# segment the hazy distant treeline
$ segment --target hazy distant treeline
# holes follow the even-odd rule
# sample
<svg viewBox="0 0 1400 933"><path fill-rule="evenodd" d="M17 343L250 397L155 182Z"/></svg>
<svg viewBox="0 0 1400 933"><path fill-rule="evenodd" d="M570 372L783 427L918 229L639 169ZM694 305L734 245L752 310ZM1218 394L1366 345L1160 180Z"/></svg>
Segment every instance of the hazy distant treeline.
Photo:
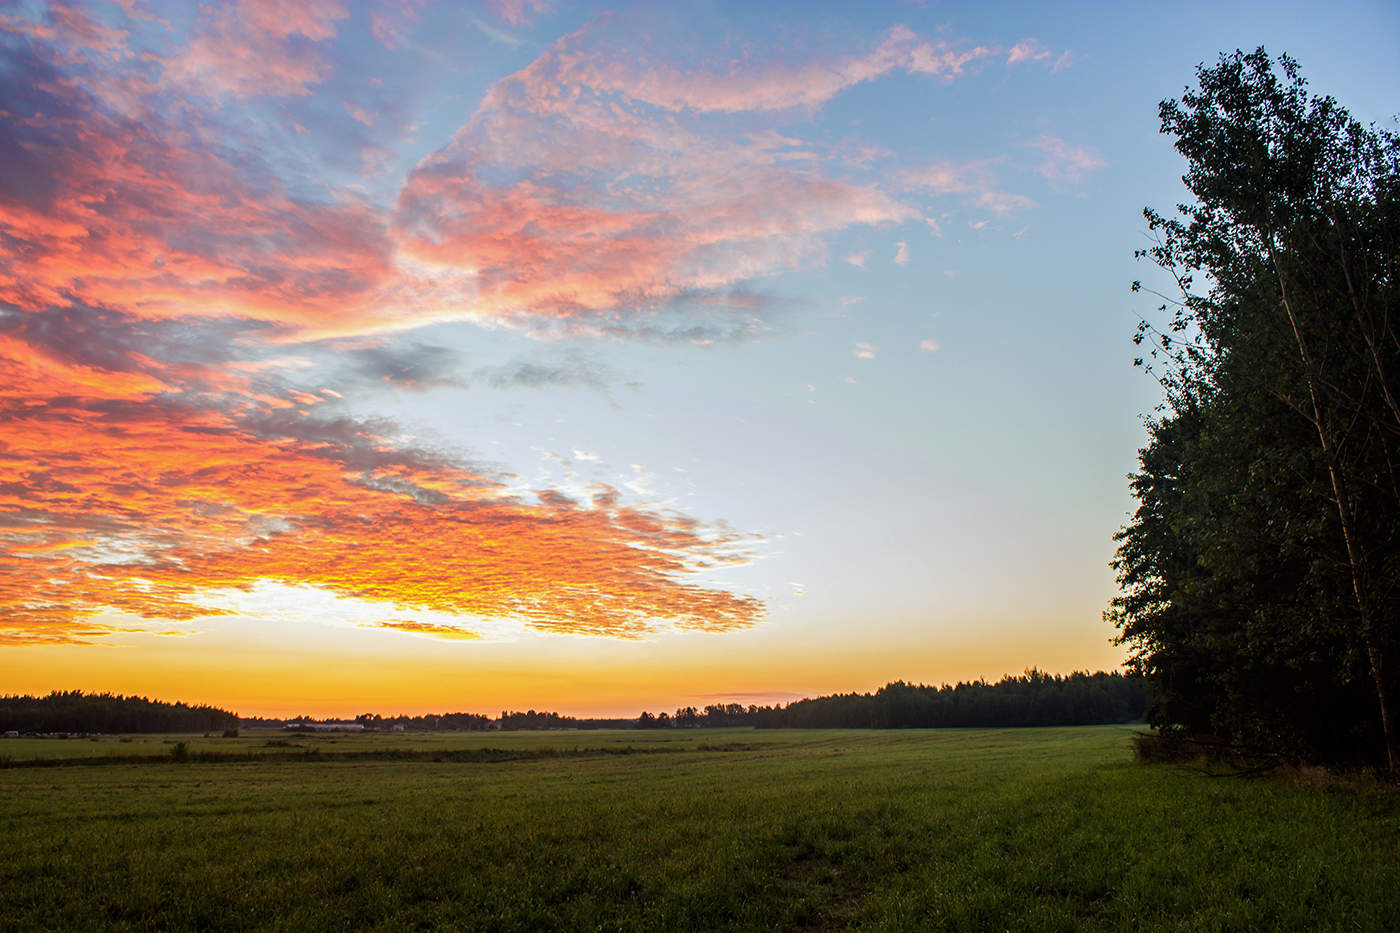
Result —
<svg viewBox="0 0 1400 933"><path fill-rule="evenodd" d="M239 718L233 713L219 708L158 701L140 697L108 694L86 694L80 691L56 692L43 697L23 696L0 696L0 731L38 732L127 733L195 732L236 728Z"/></svg>
<svg viewBox="0 0 1400 933"><path fill-rule="evenodd" d="M402 715L386 717L376 714L361 714L353 720L368 730L381 731L399 727L411 731L483 731L496 729L523 730L626 728L633 723L627 719L579 719L553 712L531 710L525 712L503 711L497 719L484 714L457 712L411 716ZM309 717L301 717L301 721L309 722L316 721Z"/></svg>
<svg viewBox="0 0 1400 933"><path fill-rule="evenodd" d="M1099 724L1131 721L1142 717L1150 701L1146 679L1134 674L1077 672L1061 676L1031 670L1020 676L1007 676L993 684L983 680L936 687L893 682L873 693L835 695L799 700L784 706L744 706L735 703L681 708L673 714L644 712L637 721L638 728L749 726L761 728L911 728L1039 726Z"/></svg>
<svg viewBox="0 0 1400 933"><path fill-rule="evenodd" d="M1100 724L1133 721L1143 716L1151 700L1146 678L1114 672L1077 672L1062 676L1032 670L1021 676L1006 676L993 684L983 680L936 687L893 682L872 694L848 694L801 700L788 705L782 712L780 725L792 727L858 727L887 728L1051 726Z"/></svg>
<svg viewBox="0 0 1400 933"><path fill-rule="evenodd" d="M477 713L451 712L411 716L363 713L350 720L303 715L285 719L254 717L243 717L240 723L245 726L268 728L289 728L298 724L357 725L368 731L453 731L595 729L632 728L637 723L633 718L582 719L554 712L530 710L524 712L504 711L497 717Z"/></svg>
<svg viewBox="0 0 1400 933"><path fill-rule="evenodd" d="M636 720L629 718L600 719L596 718L581 719L552 712L529 710L524 712L503 711L497 722L500 728L508 730L629 728L635 725Z"/></svg>
<svg viewBox="0 0 1400 933"><path fill-rule="evenodd" d="M1139 675L1101 672L1054 675L1032 670L1020 676L1007 676L992 684L984 680L936 687L893 682L872 693L835 695L798 700L787 705L758 706L733 703L683 707L672 713L642 713L638 718L578 718L548 711L504 711L497 717L465 712L386 717L365 712L351 721L371 731L454 731L637 728L707 728L746 726L758 728L907 728L1081 725L1125 722L1141 718L1150 702L1147 681ZM211 707L74 691L41 697L0 697L0 731L43 732L199 732L236 728L241 722L234 713ZM290 719L243 719L241 724L276 728L291 723L317 723L316 717L303 716Z"/></svg>

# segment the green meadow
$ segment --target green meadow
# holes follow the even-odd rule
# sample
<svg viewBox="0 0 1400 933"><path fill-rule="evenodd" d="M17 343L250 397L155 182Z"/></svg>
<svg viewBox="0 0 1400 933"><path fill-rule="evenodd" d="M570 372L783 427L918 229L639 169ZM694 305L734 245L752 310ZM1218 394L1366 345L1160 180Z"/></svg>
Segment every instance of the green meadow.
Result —
<svg viewBox="0 0 1400 933"><path fill-rule="evenodd" d="M1400 928L1400 795L1378 783L1290 774L1256 778L1212 775L1188 766L1134 764L1128 726L1016 730L571 732L498 734L188 737L0 740L0 883L0 928L7 930L514 929L1394 930Z"/></svg>

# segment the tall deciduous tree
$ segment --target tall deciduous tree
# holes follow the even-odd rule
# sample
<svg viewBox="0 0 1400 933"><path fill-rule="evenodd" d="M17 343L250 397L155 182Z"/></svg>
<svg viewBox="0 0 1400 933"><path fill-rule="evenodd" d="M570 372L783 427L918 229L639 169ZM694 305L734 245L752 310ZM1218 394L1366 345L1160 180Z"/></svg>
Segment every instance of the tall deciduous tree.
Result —
<svg viewBox="0 0 1400 933"><path fill-rule="evenodd" d="M1167 298L1168 325L1144 323L1137 338L1151 348L1145 359L1167 388L1167 414L1153 426L1133 487L1141 505L1121 534L1116 566L1123 591L1108 612L1159 688L1158 720L1284 747L1314 757L1343 757L1341 749L1325 747L1338 728L1364 744L1368 728L1393 773L1400 770L1394 662L1400 573L1400 406L1397 280L1400 264L1400 137L1356 122L1333 98L1310 95L1294 61L1259 51L1223 55L1216 66L1198 68L1198 88L1160 106L1162 126L1189 164L1183 180L1197 200L1172 217L1145 211L1157 244L1138 253L1170 274L1180 293ZM1369 681L1371 723L1331 721L1353 703L1358 671Z"/></svg>

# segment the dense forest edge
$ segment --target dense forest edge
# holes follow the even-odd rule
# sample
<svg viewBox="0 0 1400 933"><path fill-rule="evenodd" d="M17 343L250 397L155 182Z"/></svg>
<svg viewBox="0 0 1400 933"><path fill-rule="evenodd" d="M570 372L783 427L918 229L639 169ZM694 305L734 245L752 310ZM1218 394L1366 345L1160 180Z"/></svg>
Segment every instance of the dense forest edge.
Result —
<svg viewBox="0 0 1400 933"><path fill-rule="evenodd" d="M173 733L224 731L247 727L317 730L384 731L451 731L737 727L772 728L915 728L1059 726L1119 723L1141 719L1150 701L1145 677L1131 673L1077 672L1065 676L1031 670L1020 676L1006 676L994 683L981 680L937 687L893 682L872 693L831 695L769 706L720 703L628 718L579 718L546 711L504 711L497 717L461 712L412 716L363 713L352 720L318 719L309 715L287 719L241 718L228 710L107 694L85 694L79 691L55 692L44 697L0 696L0 731L26 734Z"/></svg>
<svg viewBox="0 0 1400 933"><path fill-rule="evenodd" d="M107 693L89 694L78 691L55 691L43 697L23 696L0 696L0 731L33 734L71 733L184 733L236 729L240 721L236 713L210 706L151 700L145 697L116 695Z"/></svg>
<svg viewBox="0 0 1400 933"><path fill-rule="evenodd" d="M1160 105L1161 128L1187 162L1184 182L1194 199L1168 216L1146 209L1149 245L1135 255L1155 267L1153 282L1133 282L1133 292L1155 294L1162 304L1137 329L1138 360L1165 390L1129 485L1139 505L1119 534L1115 566L1120 592L1105 614L1131 652L1130 665L1150 680L1154 698L1148 717L1163 747L1233 749L1243 756L1287 762L1400 769L1400 404L1400 135L1357 121L1331 97L1311 95L1295 61L1259 50L1222 55L1215 67L1197 67L1198 86Z"/></svg>

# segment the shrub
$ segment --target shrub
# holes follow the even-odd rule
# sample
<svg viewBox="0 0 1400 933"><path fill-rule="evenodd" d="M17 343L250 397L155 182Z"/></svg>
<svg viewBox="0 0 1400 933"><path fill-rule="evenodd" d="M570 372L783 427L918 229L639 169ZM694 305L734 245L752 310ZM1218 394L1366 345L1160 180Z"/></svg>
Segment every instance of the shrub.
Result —
<svg viewBox="0 0 1400 933"><path fill-rule="evenodd" d="M1198 746L1187 738L1180 729L1165 728L1152 732L1135 732L1132 738L1133 753L1136 760L1140 762L1170 762L1192 759L1200 756L1201 750Z"/></svg>

